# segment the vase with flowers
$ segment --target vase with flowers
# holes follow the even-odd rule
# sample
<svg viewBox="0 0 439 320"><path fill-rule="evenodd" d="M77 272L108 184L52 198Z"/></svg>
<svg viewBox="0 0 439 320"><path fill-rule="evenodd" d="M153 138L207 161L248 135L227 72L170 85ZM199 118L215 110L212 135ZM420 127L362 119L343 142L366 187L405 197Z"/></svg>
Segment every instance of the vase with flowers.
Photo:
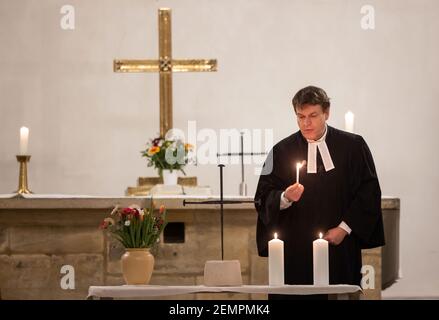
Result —
<svg viewBox="0 0 439 320"><path fill-rule="evenodd" d="M168 138L158 137L151 140L147 145L146 149L141 151L143 157L147 158L148 163L148 167L153 167L158 170L158 174L162 178L165 185L177 185L177 174L179 170L185 175L184 167L192 161L191 154L193 147L190 143L184 143L184 141L178 138Z"/></svg>
<svg viewBox="0 0 439 320"><path fill-rule="evenodd" d="M117 207L111 212L110 217L105 218L99 228L108 230L114 238L122 244L126 251L121 259L122 265L122 271L125 282L130 285L141 285L148 284L150 280L154 266L154 257L150 251L158 241L161 234L166 225L166 210L164 206L160 206L159 210L154 210L152 199L150 208L145 209L135 205L125 208L120 209Z"/></svg>

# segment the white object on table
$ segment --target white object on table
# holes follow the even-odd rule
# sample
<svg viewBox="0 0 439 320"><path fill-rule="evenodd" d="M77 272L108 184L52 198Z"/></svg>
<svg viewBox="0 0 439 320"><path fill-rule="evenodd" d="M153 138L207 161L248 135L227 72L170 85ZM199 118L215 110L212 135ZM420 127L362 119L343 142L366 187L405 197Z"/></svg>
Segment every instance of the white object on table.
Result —
<svg viewBox="0 0 439 320"><path fill-rule="evenodd" d="M329 271L328 248L328 241L322 239L322 233L320 233L320 239L313 241L313 267L314 285L321 286L325 286L329 285Z"/></svg>
<svg viewBox="0 0 439 320"><path fill-rule="evenodd" d="M243 283L241 273L241 266L239 260L210 260L205 263L204 272L204 285L213 287L218 286L241 286Z"/></svg>
<svg viewBox="0 0 439 320"><path fill-rule="evenodd" d="M269 286L277 286L284 285L284 245L283 241L277 238L277 232L274 235L275 238L269 241L268 247L269 251Z"/></svg>

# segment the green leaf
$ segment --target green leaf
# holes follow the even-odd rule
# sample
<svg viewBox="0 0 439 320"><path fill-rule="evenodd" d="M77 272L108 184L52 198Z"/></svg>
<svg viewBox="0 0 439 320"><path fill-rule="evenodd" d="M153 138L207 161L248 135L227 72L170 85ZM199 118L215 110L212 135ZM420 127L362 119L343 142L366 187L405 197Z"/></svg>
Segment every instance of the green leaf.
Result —
<svg viewBox="0 0 439 320"><path fill-rule="evenodd" d="M142 226L141 223L140 218L136 218L137 222L136 220L136 241L137 247L141 247L141 241L142 243L140 235Z"/></svg>
<svg viewBox="0 0 439 320"><path fill-rule="evenodd" d="M130 224L128 228L128 230L130 237L132 248L135 248L135 241L133 229L133 224L131 221Z"/></svg>

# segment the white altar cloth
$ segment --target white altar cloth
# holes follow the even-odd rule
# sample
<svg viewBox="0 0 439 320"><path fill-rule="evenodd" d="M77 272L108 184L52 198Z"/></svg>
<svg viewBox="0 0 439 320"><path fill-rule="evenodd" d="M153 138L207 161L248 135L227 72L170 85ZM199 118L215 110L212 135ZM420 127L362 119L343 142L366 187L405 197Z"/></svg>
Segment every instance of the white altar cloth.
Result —
<svg viewBox="0 0 439 320"><path fill-rule="evenodd" d="M253 285L213 287L208 287L203 285L191 286L174 286L152 285L123 285L121 286L93 286L89 287L89 291L88 298L136 298L147 297L168 296L184 294L199 293L216 293L225 292L271 294L292 294L299 295L322 294L326 294L345 295L361 291L360 286L350 285L331 285L327 286L297 285L271 286L265 285Z"/></svg>

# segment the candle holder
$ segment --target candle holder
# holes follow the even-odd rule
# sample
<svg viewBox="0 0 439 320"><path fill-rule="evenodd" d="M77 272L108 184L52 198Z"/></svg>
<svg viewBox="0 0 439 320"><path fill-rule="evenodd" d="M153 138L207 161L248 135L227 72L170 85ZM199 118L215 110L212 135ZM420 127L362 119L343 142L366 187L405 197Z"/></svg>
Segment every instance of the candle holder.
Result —
<svg viewBox="0 0 439 320"><path fill-rule="evenodd" d="M30 160L31 156L29 155L17 155L16 157L18 162L20 163L19 176L19 181L18 190L14 192L16 193L21 194L31 194L32 192L28 189L27 168L27 164Z"/></svg>

